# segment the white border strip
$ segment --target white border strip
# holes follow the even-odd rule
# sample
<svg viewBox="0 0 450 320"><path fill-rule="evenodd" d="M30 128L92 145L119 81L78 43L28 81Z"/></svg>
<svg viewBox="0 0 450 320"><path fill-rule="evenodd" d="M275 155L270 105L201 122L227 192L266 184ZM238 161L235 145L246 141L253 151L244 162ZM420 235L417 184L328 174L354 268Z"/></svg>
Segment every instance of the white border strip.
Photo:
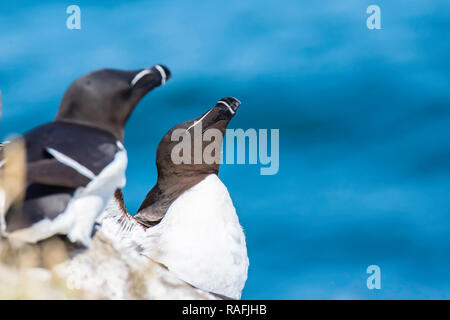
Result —
<svg viewBox="0 0 450 320"><path fill-rule="evenodd" d="M72 168L82 175L92 180L96 178L96 175L90 170L84 166L73 159L52 148L47 147L46 150L58 161L67 166Z"/></svg>

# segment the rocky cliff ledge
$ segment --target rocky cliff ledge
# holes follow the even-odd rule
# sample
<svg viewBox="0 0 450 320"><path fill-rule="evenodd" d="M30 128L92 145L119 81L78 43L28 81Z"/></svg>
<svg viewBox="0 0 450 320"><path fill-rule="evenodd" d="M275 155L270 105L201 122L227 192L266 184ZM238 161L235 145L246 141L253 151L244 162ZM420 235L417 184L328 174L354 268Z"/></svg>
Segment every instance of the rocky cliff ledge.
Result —
<svg viewBox="0 0 450 320"><path fill-rule="evenodd" d="M75 251L68 253L66 244L62 240L55 238L38 245L30 245L14 248L7 240L0 241L0 299L218 299L219 297L195 288L179 279L163 266L152 260L139 254L134 250L125 250L117 248L111 241L99 231L94 238L92 246L89 250Z"/></svg>

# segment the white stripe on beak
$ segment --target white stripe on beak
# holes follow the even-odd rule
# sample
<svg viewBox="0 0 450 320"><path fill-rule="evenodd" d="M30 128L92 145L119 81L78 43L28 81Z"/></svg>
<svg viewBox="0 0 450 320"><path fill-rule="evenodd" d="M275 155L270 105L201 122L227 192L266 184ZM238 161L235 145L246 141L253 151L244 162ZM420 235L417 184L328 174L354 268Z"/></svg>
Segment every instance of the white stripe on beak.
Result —
<svg viewBox="0 0 450 320"><path fill-rule="evenodd" d="M142 78L146 75L151 73L152 72L148 69L145 69L143 70L137 74L136 75L132 80L131 82L131 86L134 87L135 84Z"/></svg>
<svg viewBox="0 0 450 320"><path fill-rule="evenodd" d="M136 76L132 79L131 84L131 86L134 87L137 82L146 75L151 73L151 69L145 69L136 74ZM164 69L159 65L154 65L155 69L160 73L161 77L161 85L164 85L167 79L167 75Z"/></svg>
<svg viewBox="0 0 450 320"><path fill-rule="evenodd" d="M235 114L235 112L231 107L230 105L223 101L218 101L218 103L222 103L223 104L228 108L231 113L231 114Z"/></svg>
<svg viewBox="0 0 450 320"><path fill-rule="evenodd" d="M160 74L162 79L161 81L161 85L164 85L166 81L167 77L166 73L163 68L159 65L155 65L155 67L158 71Z"/></svg>

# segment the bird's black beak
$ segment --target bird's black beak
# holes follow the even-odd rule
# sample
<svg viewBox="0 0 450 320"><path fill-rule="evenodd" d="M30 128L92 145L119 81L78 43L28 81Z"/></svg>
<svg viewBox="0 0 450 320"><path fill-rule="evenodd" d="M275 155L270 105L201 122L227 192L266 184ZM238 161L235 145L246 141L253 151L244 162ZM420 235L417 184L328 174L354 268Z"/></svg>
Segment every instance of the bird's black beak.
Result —
<svg viewBox="0 0 450 320"><path fill-rule="evenodd" d="M238 109L241 103L239 100L233 97L225 97L218 101L215 107L221 115L221 117L225 118L226 119L230 119L234 116Z"/></svg>
<svg viewBox="0 0 450 320"><path fill-rule="evenodd" d="M163 65L158 64L149 68L138 70L135 72L133 77L130 82L130 87L135 91L144 92L144 94L157 87L165 84L169 80L171 76L171 72L167 67Z"/></svg>
<svg viewBox="0 0 450 320"><path fill-rule="evenodd" d="M214 107L212 108L196 121L201 121L202 129L203 134L207 130L211 128L215 128L225 130L230 120L234 117L241 103L238 99L231 97L225 97L218 101Z"/></svg>

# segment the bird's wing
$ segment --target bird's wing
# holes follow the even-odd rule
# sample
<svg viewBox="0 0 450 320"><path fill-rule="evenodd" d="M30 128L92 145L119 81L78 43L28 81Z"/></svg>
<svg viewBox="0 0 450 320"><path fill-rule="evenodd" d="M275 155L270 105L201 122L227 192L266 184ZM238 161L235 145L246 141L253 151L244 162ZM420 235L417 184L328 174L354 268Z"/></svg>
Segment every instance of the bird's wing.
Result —
<svg viewBox="0 0 450 320"><path fill-rule="evenodd" d="M16 214L9 212L7 217L9 238L14 237L17 241L36 242L56 234L64 234L73 242L79 242L88 246L91 239L94 222L116 189L124 186L127 160L126 152L121 144L110 134L93 129L62 123L51 123L35 129L24 136L26 142L27 160L27 179L28 185L24 203L20 210ZM12 220L21 222L13 225Z"/></svg>
<svg viewBox="0 0 450 320"><path fill-rule="evenodd" d="M27 164L27 183L37 183L46 185L57 186L75 189L79 187L85 187L96 175L90 170L81 164L67 156L53 149L48 148L48 152L54 157L50 159L45 159L33 162Z"/></svg>

